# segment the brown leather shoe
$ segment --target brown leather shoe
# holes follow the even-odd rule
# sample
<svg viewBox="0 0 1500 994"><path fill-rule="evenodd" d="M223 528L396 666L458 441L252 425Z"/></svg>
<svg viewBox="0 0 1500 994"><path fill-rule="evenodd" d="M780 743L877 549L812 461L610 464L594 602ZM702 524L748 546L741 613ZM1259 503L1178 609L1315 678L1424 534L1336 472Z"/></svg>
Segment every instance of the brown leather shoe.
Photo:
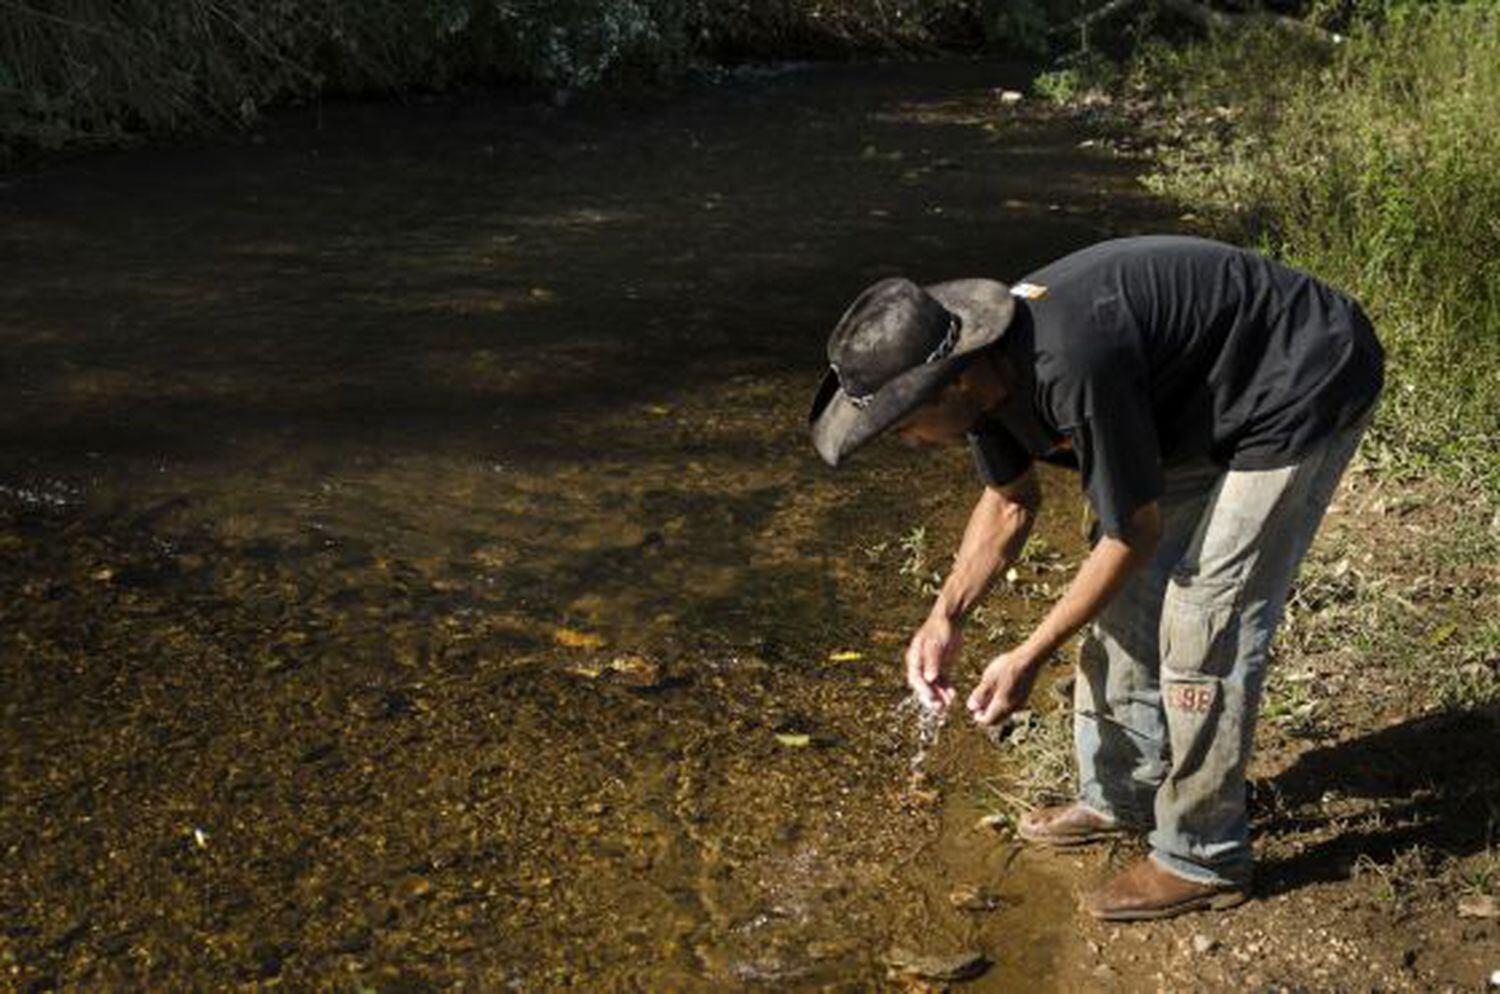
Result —
<svg viewBox="0 0 1500 994"><path fill-rule="evenodd" d="M1126 832L1114 819L1101 815L1077 801L1069 804L1039 808L1021 816L1016 827L1017 835L1027 841L1055 847L1070 847L1120 836Z"/></svg>
<svg viewBox="0 0 1500 994"><path fill-rule="evenodd" d="M1165 918L1192 911L1226 909L1242 903L1249 898L1249 885L1210 885L1189 880L1166 869L1149 857L1144 857L1096 889L1084 895L1082 901L1083 910L1095 918L1114 921L1127 921Z"/></svg>

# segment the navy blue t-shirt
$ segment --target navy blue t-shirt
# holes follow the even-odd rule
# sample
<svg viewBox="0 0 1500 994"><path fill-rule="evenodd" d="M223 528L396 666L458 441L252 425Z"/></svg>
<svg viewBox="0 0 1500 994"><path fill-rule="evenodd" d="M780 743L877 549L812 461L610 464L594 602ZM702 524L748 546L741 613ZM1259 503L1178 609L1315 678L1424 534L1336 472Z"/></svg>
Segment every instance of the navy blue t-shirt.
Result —
<svg viewBox="0 0 1500 994"><path fill-rule="evenodd" d="M995 486L1016 479L1036 458L1077 465L1088 500L1106 533L1118 536L1132 513L1162 495L1164 465L1206 456L1236 470L1268 469L1293 464L1331 433L1353 422L1372 406L1383 382L1383 352L1367 319L1353 300L1307 275L1255 253L1207 240L1180 236L1149 236L1105 241L1051 263L1017 283L1017 315L999 345L1022 379L1017 394L969 435L980 477Z"/></svg>

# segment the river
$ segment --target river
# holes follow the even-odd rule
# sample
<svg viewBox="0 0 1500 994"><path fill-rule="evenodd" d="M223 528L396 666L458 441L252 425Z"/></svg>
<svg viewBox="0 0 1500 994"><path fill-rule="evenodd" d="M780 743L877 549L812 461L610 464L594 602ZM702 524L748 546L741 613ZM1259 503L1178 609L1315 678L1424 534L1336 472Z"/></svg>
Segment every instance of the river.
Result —
<svg viewBox="0 0 1500 994"><path fill-rule="evenodd" d="M327 105L274 117L247 140L96 154L0 183L0 654L4 789L0 799L0 969L14 990L906 991L883 964L889 946L984 950L995 965L966 990L1063 990L1074 909L1058 866L972 827L1005 758L978 732L954 721L927 750L901 684L900 652L926 608L918 584L945 561L977 486L963 451L918 454L880 443L835 474L817 462L805 431L829 327L861 286L897 271L928 281L975 274L1007 279L1096 239L1171 225L1134 182L1134 163L1085 146L1076 125L999 93L1027 86L1025 66L965 61L745 71L655 97L552 102L502 94ZM991 598L1010 637L1042 608L1065 572L1033 568ZM1042 537L1062 562L1081 551L1076 480L1052 475ZM1004 899L983 914L954 907L947 896L961 886L989 887ZM973 633L962 684L999 648Z"/></svg>

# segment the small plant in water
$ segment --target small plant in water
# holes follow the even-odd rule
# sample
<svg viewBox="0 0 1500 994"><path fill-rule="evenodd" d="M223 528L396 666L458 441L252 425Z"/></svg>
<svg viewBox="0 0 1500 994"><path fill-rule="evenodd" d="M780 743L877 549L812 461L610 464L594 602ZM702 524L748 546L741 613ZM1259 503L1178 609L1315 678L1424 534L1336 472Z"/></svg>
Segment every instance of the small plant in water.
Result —
<svg viewBox="0 0 1500 994"><path fill-rule="evenodd" d="M909 584L914 592L928 596L935 595L941 588L942 575L929 567L927 534L925 525L917 525L899 539L899 543L904 556L900 571L901 575L909 578Z"/></svg>

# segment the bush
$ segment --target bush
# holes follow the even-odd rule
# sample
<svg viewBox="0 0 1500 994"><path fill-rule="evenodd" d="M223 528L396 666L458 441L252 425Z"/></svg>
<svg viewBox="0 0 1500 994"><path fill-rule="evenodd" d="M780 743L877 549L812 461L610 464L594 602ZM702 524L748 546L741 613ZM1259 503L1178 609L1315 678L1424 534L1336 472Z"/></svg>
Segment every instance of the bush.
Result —
<svg viewBox="0 0 1500 994"><path fill-rule="evenodd" d="M780 0L418 0L54 0L6 3L0 21L0 152L97 142L117 143L137 136L246 122L268 103L300 100L320 94L442 87L472 81L521 81L568 88L594 86L619 71L671 72L693 58L793 57L868 52L908 52L942 45L1034 47L1044 40L1050 0Z"/></svg>

